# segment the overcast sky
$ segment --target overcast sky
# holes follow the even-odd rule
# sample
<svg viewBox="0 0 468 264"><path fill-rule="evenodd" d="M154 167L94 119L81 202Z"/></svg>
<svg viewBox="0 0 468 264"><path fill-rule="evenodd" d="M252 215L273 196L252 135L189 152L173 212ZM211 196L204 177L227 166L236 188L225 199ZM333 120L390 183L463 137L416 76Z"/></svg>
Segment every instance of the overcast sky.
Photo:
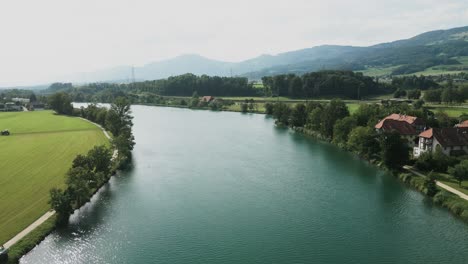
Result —
<svg viewBox="0 0 468 264"><path fill-rule="evenodd" d="M150 0L11 0L0 2L0 85L16 85L49 82L64 74L89 71L121 65L139 65L188 53L196 53L212 59L238 61L264 54L272 54L324 44L357 45L368 45L405 38L427 31L468 25L468 0L361 0L357 1L319 0L234 0L230 1L216 0L170 0L166 1Z"/></svg>

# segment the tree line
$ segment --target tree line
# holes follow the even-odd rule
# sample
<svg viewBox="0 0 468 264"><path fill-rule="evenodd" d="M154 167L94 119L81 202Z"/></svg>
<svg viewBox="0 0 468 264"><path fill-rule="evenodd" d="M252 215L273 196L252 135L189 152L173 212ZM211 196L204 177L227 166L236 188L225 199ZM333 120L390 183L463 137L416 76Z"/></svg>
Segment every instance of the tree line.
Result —
<svg viewBox="0 0 468 264"><path fill-rule="evenodd" d="M117 98L110 108L100 107L92 104L85 108L73 109L70 102L70 95L63 93L58 93L51 96L50 100L56 102L50 105L58 114L66 114L80 116L101 125L108 131L112 133L112 147L118 151L118 155L114 158L112 151L108 147L102 146L97 146L92 149L85 155L78 155L74 160L66 176L66 189L53 188L50 192L50 205L58 214L57 220L59 224L65 224L73 210L83 205L98 188L108 181L112 174L117 169L123 169L127 167L131 164L132 154L131 152L135 144L132 129L133 124L129 101L123 97Z"/></svg>
<svg viewBox="0 0 468 264"><path fill-rule="evenodd" d="M330 96L340 96L353 99L360 99L368 95L384 93L390 89L389 85L377 83L372 77L365 76L360 72L332 70L326 70L322 71L307 73L301 76L293 74L288 74L262 77L262 80L268 95L275 96L285 96L299 98L308 98Z"/></svg>

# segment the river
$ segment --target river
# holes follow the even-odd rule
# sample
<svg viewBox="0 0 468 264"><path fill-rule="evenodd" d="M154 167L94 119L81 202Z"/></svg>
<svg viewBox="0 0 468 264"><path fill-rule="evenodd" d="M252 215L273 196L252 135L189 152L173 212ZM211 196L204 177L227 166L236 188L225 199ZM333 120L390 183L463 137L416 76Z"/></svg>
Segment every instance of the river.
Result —
<svg viewBox="0 0 468 264"><path fill-rule="evenodd" d="M287 129L275 127L273 120L263 115L142 106L133 106L136 145L134 151L134 168L113 178L87 205L72 216L69 227L55 231L33 250L21 259L22 263L281 263L468 263L468 226L444 209L434 205L421 194L406 187L393 177L331 145L318 142Z"/></svg>

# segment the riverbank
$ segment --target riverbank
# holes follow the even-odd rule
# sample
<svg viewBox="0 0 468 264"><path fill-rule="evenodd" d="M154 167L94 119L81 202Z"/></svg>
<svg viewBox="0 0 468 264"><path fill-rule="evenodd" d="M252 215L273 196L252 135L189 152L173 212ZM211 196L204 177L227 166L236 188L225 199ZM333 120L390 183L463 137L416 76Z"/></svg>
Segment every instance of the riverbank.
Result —
<svg viewBox="0 0 468 264"><path fill-rule="evenodd" d="M50 210L30 225L4 244L5 248L9 249L8 258L8 263L17 263L22 256L31 250L37 245L49 234L56 228L56 224L57 216L55 210ZM117 165L116 160L118 156L118 150L114 149L111 156L112 168L108 180L96 187L88 198L84 202L83 204L77 205L76 211L78 210L91 200L94 195L109 181L112 176L116 174L116 169ZM109 141L113 139L106 130L100 125L84 118L79 118L98 127Z"/></svg>
<svg viewBox="0 0 468 264"><path fill-rule="evenodd" d="M402 182L423 194L434 203L449 210L454 215L466 223L468 223L468 196L451 187L437 181L436 182L439 192L433 197L427 196L427 190L425 186L425 177L419 173L408 169L406 165L401 168L407 170L411 173L405 173L402 171L390 171L376 162L359 157L361 159L367 161L382 170L389 172ZM343 150L347 151L347 150L331 142L327 138L323 137L320 133L300 127L299 128L293 127L292 129L297 132L310 136L314 138L331 144Z"/></svg>
<svg viewBox="0 0 468 264"><path fill-rule="evenodd" d="M447 209L455 216L462 220L466 223L468 223L468 201L464 199L453 193L451 193L443 189L438 185L439 192L433 197L427 196L427 190L424 184L425 178L421 176L410 173L399 173L398 178L403 182L414 189L417 190L426 195L427 198L431 199L432 202Z"/></svg>

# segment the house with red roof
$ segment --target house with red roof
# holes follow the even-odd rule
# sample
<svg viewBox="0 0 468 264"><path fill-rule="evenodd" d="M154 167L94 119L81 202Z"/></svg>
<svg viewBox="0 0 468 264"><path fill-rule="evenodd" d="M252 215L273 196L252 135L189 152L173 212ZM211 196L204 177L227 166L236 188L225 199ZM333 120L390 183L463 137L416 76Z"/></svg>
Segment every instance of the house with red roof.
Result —
<svg viewBox="0 0 468 264"><path fill-rule="evenodd" d="M455 127L468 128L468 120L466 120L459 123L460 124L455 125Z"/></svg>
<svg viewBox="0 0 468 264"><path fill-rule="evenodd" d="M396 132L404 138L406 138L410 146L415 146L418 141L418 135L426 128L426 123L420 118L412 116L397 114L391 114L378 122L375 126L376 131L381 133L386 132Z"/></svg>
<svg viewBox="0 0 468 264"><path fill-rule="evenodd" d="M419 134L419 139L418 146L414 147L414 151L413 153L415 157L419 157L422 153L427 152L435 152L437 148L440 148L442 152L446 155L451 156L455 156L464 155L468 154L468 127L454 127L452 128L432 128L425 131Z"/></svg>
<svg viewBox="0 0 468 264"><path fill-rule="evenodd" d="M214 100L215 98L212 96L204 96L202 97L201 97L200 101L203 102L204 102L208 103Z"/></svg>

